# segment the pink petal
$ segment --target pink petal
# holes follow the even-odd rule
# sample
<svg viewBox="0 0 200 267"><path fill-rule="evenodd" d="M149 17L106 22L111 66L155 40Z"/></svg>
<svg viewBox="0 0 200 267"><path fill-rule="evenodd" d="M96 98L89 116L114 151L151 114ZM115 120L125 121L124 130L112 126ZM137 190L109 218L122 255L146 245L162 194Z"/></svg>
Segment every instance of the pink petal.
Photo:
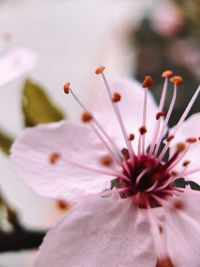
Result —
<svg viewBox="0 0 200 267"><path fill-rule="evenodd" d="M22 48L14 51L6 56L2 57L0 61L0 74L1 72L0 81L0 86L1 86L10 81L21 75L25 72L30 70L35 64L36 60L36 54L31 51L27 49L22 49Z"/></svg>
<svg viewBox="0 0 200 267"><path fill-rule="evenodd" d="M131 133L136 134L136 140L132 143L137 145L137 140L139 133L138 129L142 126L143 103L144 99L144 90L139 83L133 80L123 79L125 80L118 80L109 82L112 92L118 92L121 94L122 98L120 102L118 102L123 121L127 131L129 135ZM118 145L122 148L125 146L125 143L117 120L110 102L105 88L103 88L97 101L94 105L94 112L96 116L105 129L111 134ZM152 96L148 93L147 122L147 129L148 131L146 135L147 140L146 144L149 145L152 139L154 127L151 126L156 122L155 118L157 111L157 107L155 102Z"/></svg>
<svg viewBox="0 0 200 267"><path fill-rule="evenodd" d="M200 217L200 210L198 204L200 200L200 193L192 191L190 192L185 192L182 196L177 198L176 200L183 204L183 208L179 210L176 210L168 208L165 212L166 220L166 231L169 253L173 262L175 267L195 267L199 266L199 258L200 236L200 223L199 225Z"/></svg>
<svg viewBox="0 0 200 267"><path fill-rule="evenodd" d="M86 194L100 192L110 187L110 179L109 175L105 175L94 173L68 163L64 160L69 160L79 164L105 169L100 163L100 159L102 155L106 155L104 149L97 139L90 127L78 125L63 121L58 123L53 123L46 125L42 125L25 130L12 147L12 156L18 175L24 178L30 187L39 193L46 196L55 198L72 200L75 198L79 198ZM50 164L52 153L58 155L58 158L54 164Z"/></svg>
<svg viewBox="0 0 200 267"><path fill-rule="evenodd" d="M66 266L75 267L79 266L84 267L131 267L135 266L148 267L154 267L156 262L156 257L150 235L149 225L141 213L140 217L131 200L121 200L123 199L114 200L110 198L100 198L95 197L89 198L82 202L68 213L61 222L49 231L41 247L38 259L36 263L36 267L62 267Z"/></svg>
<svg viewBox="0 0 200 267"><path fill-rule="evenodd" d="M196 113L188 118L183 124L180 129L177 133L174 140L173 144L177 144L177 143L181 142L185 142L186 139L192 137L198 138L200 135L200 113ZM200 168L199 157L200 146L200 142L196 142L198 143L191 144L191 146L189 150L181 162L177 165L176 170L178 171L182 169L182 164L185 160L189 160L190 162L189 167L188 165L188 170L198 168ZM200 182L200 171L188 176L192 179L198 181L196 182ZM175 146L173 145L171 148L171 154L174 152Z"/></svg>

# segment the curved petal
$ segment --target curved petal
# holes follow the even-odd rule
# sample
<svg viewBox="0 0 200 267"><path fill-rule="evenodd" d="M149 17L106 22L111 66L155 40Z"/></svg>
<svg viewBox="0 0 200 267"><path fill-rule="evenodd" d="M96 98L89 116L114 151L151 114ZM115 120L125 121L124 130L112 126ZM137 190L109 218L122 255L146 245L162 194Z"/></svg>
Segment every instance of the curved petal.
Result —
<svg viewBox="0 0 200 267"><path fill-rule="evenodd" d="M78 125L63 121L58 123L53 123L46 125L41 125L30 129L26 129L13 145L11 153L11 157L14 162L18 175L24 178L30 187L39 193L46 196L55 198L71 200L79 198L86 194L100 192L110 186L110 179L109 175L104 175L86 170L68 163L67 160L73 161L78 164L90 166L93 168L108 170L108 168L102 166L100 162L101 156L106 153L103 147L89 127Z"/></svg>
<svg viewBox="0 0 200 267"><path fill-rule="evenodd" d="M118 104L123 121L128 134L132 133L136 135L136 139L133 143L133 145L137 144L137 139L139 134L138 130L142 125L143 108L144 96L144 90L139 83L133 80L124 79L122 80L117 80L109 82L112 92L119 92L121 95L121 100ZM122 148L126 145L125 144L122 134L111 103L108 96L105 88L102 88L99 97L94 105L94 113L96 117L101 124L114 139L118 145ZM153 133L154 129L154 125L156 122L155 116L158 108L153 98L150 93L148 93L147 116L147 124L146 145L149 145L152 140Z"/></svg>
<svg viewBox="0 0 200 267"><path fill-rule="evenodd" d="M0 86L4 85L5 83L9 82L19 76L28 71L35 65L36 61L36 54L28 49L21 48L13 51L9 54L0 59L0 68L1 72L0 81Z"/></svg>
<svg viewBox="0 0 200 267"><path fill-rule="evenodd" d="M186 192L180 197L175 200L180 205L180 209L173 209L169 208L165 210L166 221L167 241L168 245L169 253L173 262L175 266L180 267L195 267L199 266L199 258L200 236L200 223L199 225L200 217L200 210L197 204L200 200L200 193L192 191L190 192Z"/></svg>
<svg viewBox="0 0 200 267"><path fill-rule="evenodd" d="M75 267L79 266L86 267L101 267L105 266L114 267L120 267L124 266L128 267L137 266L147 267L151 266L155 266L156 258L153 248L152 242L149 231L149 225L146 221L143 216L139 216L131 200L123 200L121 199L115 200L108 198L103 198L91 197L82 202L68 213L60 223L50 230L41 246L38 259L36 263L36 267L62 267L66 266Z"/></svg>
<svg viewBox="0 0 200 267"><path fill-rule="evenodd" d="M200 113L196 113L188 118L183 124L180 129L176 134L174 142L178 143L179 142L184 142L188 138L197 138L199 137L200 129ZM199 153L200 149L200 142L196 142L198 143L191 144L189 149L188 151L180 163L177 165L176 170L178 171L183 169L182 164L185 160L189 160L190 162L189 167L188 165L188 170L198 168L200 169ZM198 182L200 182L200 171L193 174L189 175L190 178ZM170 153L171 155L174 151L174 145L172 145Z"/></svg>

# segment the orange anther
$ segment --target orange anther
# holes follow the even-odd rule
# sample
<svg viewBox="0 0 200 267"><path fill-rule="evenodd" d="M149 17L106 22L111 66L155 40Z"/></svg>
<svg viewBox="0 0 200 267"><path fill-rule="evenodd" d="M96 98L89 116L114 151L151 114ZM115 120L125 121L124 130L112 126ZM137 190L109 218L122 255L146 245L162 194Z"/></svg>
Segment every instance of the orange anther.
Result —
<svg viewBox="0 0 200 267"><path fill-rule="evenodd" d="M190 163L190 161L189 160L185 160L183 163L184 168L185 167L189 165Z"/></svg>
<svg viewBox="0 0 200 267"><path fill-rule="evenodd" d="M152 86L153 82L153 81L152 77L148 75L147 77L146 75L143 81L143 85L142 83L143 88L148 88Z"/></svg>
<svg viewBox="0 0 200 267"><path fill-rule="evenodd" d="M65 93L68 94L69 94L70 88L70 83L68 82L64 84L63 88Z"/></svg>
<svg viewBox="0 0 200 267"><path fill-rule="evenodd" d="M51 164L55 164L58 160L60 158L60 154L58 152L54 152L50 154L49 160Z"/></svg>
<svg viewBox="0 0 200 267"><path fill-rule="evenodd" d="M84 122L88 122L92 120L92 115L88 112L84 112L83 114L82 112L81 120Z"/></svg>
<svg viewBox="0 0 200 267"><path fill-rule="evenodd" d="M173 74L174 73L170 70L167 70L162 73L162 78L168 78L172 76Z"/></svg>
<svg viewBox="0 0 200 267"><path fill-rule="evenodd" d="M95 71L95 72L98 76L99 74L104 73L102 72L106 69L105 68L104 66L99 66Z"/></svg>
<svg viewBox="0 0 200 267"><path fill-rule="evenodd" d="M183 82L183 78L180 76L174 76L170 79L170 83L171 82L177 85L181 85Z"/></svg>
<svg viewBox="0 0 200 267"><path fill-rule="evenodd" d="M113 95L112 100L114 102L119 102L121 99L121 95L117 92L116 91Z"/></svg>

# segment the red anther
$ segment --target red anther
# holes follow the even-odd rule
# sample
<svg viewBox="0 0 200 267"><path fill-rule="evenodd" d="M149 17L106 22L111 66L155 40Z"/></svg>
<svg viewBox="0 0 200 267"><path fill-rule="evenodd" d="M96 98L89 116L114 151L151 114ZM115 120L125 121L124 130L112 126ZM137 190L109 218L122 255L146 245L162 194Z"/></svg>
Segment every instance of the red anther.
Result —
<svg viewBox="0 0 200 267"><path fill-rule="evenodd" d="M185 149L185 144L183 143L178 143L177 146L177 152L180 153L184 151Z"/></svg>
<svg viewBox="0 0 200 267"><path fill-rule="evenodd" d="M130 156L129 152L127 148L123 148L121 151L127 161L129 159L130 157Z"/></svg>
<svg viewBox="0 0 200 267"><path fill-rule="evenodd" d="M191 143L196 143L197 142L197 138L188 138L187 137L186 142Z"/></svg>
<svg viewBox="0 0 200 267"><path fill-rule="evenodd" d="M132 141L134 140L135 136L134 134L130 134L129 136L129 140Z"/></svg>
<svg viewBox="0 0 200 267"><path fill-rule="evenodd" d="M148 75L147 77L146 75L143 81L143 85L142 83L143 88L150 88L152 86L153 82L153 81L152 77Z"/></svg>
<svg viewBox="0 0 200 267"><path fill-rule="evenodd" d="M141 135L143 135L147 132L147 128L144 126L143 126L139 128L139 131Z"/></svg>
<svg viewBox="0 0 200 267"><path fill-rule="evenodd" d="M55 164L58 160L60 158L60 154L58 152L54 152L50 154L49 160L51 164Z"/></svg>
<svg viewBox="0 0 200 267"><path fill-rule="evenodd" d="M70 83L68 82L66 83L65 83L63 87L64 91L64 93L69 94L70 88Z"/></svg>
<svg viewBox="0 0 200 267"><path fill-rule="evenodd" d="M170 83L171 82L177 85L181 85L183 82L183 78L180 76L174 76L170 79Z"/></svg>
<svg viewBox="0 0 200 267"><path fill-rule="evenodd" d="M70 207L69 203L63 200L57 200L56 203L57 207L61 210L65 211L69 209Z"/></svg>
<svg viewBox="0 0 200 267"><path fill-rule="evenodd" d="M107 155L103 156L102 156L100 160L101 164L105 166L109 166L112 165L113 161L113 158L111 156Z"/></svg>
<svg viewBox="0 0 200 267"><path fill-rule="evenodd" d="M200 137L198 137L199 142L200 141Z"/></svg>
<svg viewBox="0 0 200 267"><path fill-rule="evenodd" d="M189 160L186 160L183 162L183 166L186 167L190 164L190 161Z"/></svg>
<svg viewBox="0 0 200 267"><path fill-rule="evenodd" d="M167 142L169 142L174 139L174 135L169 135L166 139Z"/></svg>
<svg viewBox="0 0 200 267"><path fill-rule="evenodd" d="M81 116L82 123L83 122L89 122L93 119L92 115L88 112L83 112Z"/></svg>
<svg viewBox="0 0 200 267"><path fill-rule="evenodd" d="M156 120L157 120L161 119L159 118L165 116L166 113L164 112L158 112L156 115Z"/></svg>
<svg viewBox="0 0 200 267"><path fill-rule="evenodd" d="M169 257L168 255L166 258L162 259L158 259L157 262L156 267L175 267L172 262L170 258Z"/></svg>
<svg viewBox="0 0 200 267"><path fill-rule="evenodd" d="M162 73L162 78L168 78L172 76L173 74L174 73L170 70L167 70Z"/></svg>
<svg viewBox="0 0 200 267"><path fill-rule="evenodd" d="M120 93L116 92L113 94L112 101L115 102L119 102L121 100L121 96Z"/></svg>
<svg viewBox="0 0 200 267"><path fill-rule="evenodd" d="M95 72L98 76L99 74L104 73L102 72L106 69L105 68L104 66L99 66L95 71Z"/></svg>

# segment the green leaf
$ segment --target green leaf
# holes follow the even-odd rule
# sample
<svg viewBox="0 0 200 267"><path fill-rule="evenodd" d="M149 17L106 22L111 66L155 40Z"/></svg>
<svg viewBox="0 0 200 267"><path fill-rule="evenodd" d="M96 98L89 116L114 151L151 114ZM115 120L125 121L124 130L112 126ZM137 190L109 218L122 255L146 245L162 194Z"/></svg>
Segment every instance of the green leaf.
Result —
<svg viewBox="0 0 200 267"><path fill-rule="evenodd" d="M194 190L200 191L200 186L196 183L193 181L187 181L187 184L190 185L191 189Z"/></svg>
<svg viewBox="0 0 200 267"><path fill-rule="evenodd" d="M181 188L185 188L186 187L186 183L184 179L185 178L179 178L174 181L174 185Z"/></svg>
<svg viewBox="0 0 200 267"><path fill-rule="evenodd" d="M4 154L9 155L11 144L12 146L13 140L7 133L6 133L2 130L0 128L0 148Z"/></svg>
<svg viewBox="0 0 200 267"><path fill-rule="evenodd" d="M52 103L48 96L45 92L43 88L42 88L37 84L33 82L30 80L26 80L24 86L22 94L22 107L24 118L24 123L26 127L34 126L41 123L46 123L58 121L59 121L65 118L61 110Z"/></svg>

